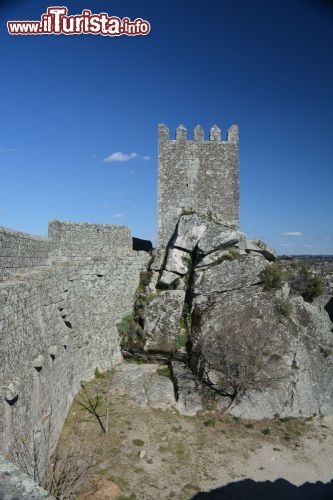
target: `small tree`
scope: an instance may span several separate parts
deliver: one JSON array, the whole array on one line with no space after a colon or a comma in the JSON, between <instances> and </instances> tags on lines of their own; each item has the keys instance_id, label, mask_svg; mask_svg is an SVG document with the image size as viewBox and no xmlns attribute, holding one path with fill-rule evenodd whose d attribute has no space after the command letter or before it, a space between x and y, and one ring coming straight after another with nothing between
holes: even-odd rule
<instances>
[{"instance_id":1,"label":"small tree","mask_svg":"<svg viewBox=\"0 0 333 500\"><path fill-rule=\"evenodd\" d=\"M197 360L197 369L199 376L219 394L229 397L233 400L245 394L250 390L262 390L268 387L274 387L281 379L281 367L279 362L287 348L288 344L283 325L278 324L272 315L276 314L276 307L261 316L257 308L251 305L247 305L237 312L238 316L223 314L223 323L215 318L215 327L207 334L203 334L201 327L201 320L205 324L210 323L209 308L203 312L204 318L199 318L200 312L194 311L192 336L193 346L193 359Z\"/></svg>"},{"instance_id":2,"label":"small tree","mask_svg":"<svg viewBox=\"0 0 333 500\"><path fill-rule=\"evenodd\" d=\"M66 451L60 454L55 448L55 444L52 440L52 409L49 415L45 416L32 432L30 436L16 429L13 450L9 457L24 472L32 479L59 500L71 499L80 486L94 473L99 466L97 452L87 450L84 445L84 441L77 433L71 441Z\"/></svg>"}]
</instances>

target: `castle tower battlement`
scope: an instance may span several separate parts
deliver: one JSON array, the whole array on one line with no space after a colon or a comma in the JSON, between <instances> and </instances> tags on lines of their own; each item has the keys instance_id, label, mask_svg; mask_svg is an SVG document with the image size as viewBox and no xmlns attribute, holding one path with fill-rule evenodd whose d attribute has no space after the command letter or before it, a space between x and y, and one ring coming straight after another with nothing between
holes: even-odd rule
<instances>
[{"instance_id":1,"label":"castle tower battlement","mask_svg":"<svg viewBox=\"0 0 333 500\"><path fill-rule=\"evenodd\" d=\"M199 125L195 127L192 140L187 140L187 130L183 125L177 126L175 139L170 141L169 130L163 123L159 127L158 142L158 232L157 247L165 246L172 235L177 220L182 213L194 211L203 214L211 212L217 215L222 222L239 226L239 170L238 147L238 125L232 125L228 130L226 140L222 140L222 131L216 124L209 130L209 140L205 140L203 128Z\"/></svg>"}]
</instances>

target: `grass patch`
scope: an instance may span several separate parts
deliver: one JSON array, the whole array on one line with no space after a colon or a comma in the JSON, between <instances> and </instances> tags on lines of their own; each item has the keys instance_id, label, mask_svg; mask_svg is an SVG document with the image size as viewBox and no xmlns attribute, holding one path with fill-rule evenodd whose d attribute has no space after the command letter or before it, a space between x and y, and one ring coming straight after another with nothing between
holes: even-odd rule
<instances>
[{"instance_id":1,"label":"grass patch","mask_svg":"<svg viewBox=\"0 0 333 500\"><path fill-rule=\"evenodd\" d=\"M145 444L143 440L139 439L135 438L137 439L132 440L132 443L136 446L141 447L145 445L143 444Z\"/></svg>"},{"instance_id":2,"label":"grass patch","mask_svg":"<svg viewBox=\"0 0 333 500\"><path fill-rule=\"evenodd\" d=\"M283 275L281 266L278 262L274 262L271 264L267 265L261 273L261 277L263 285L265 290L269 290L281 288L283 284Z\"/></svg>"},{"instance_id":3,"label":"grass patch","mask_svg":"<svg viewBox=\"0 0 333 500\"><path fill-rule=\"evenodd\" d=\"M126 348L141 348L143 343L143 331L140 325L135 321L134 314L130 313L122 318L122 320L116 325L119 333L121 337L121 347Z\"/></svg>"},{"instance_id":4,"label":"grass patch","mask_svg":"<svg viewBox=\"0 0 333 500\"><path fill-rule=\"evenodd\" d=\"M191 328L192 317L191 316L191 305L186 302L185 301L183 308L181 317L179 322L180 324L180 328L185 330L186 332L190 332Z\"/></svg>"},{"instance_id":5,"label":"grass patch","mask_svg":"<svg viewBox=\"0 0 333 500\"><path fill-rule=\"evenodd\" d=\"M100 372L98 368L96 366L94 373L95 377L101 379L105 378L105 373Z\"/></svg>"},{"instance_id":6,"label":"grass patch","mask_svg":"<svg viewBox=\"0 0 333 500\"><path fill-rule=\"evenodd\" d=\"M286 300L281 302L279 307L282 314L284 316L289 319L292 315L293 311L293 308L291 302L288 300Z\"/></svg>"},{"instance_id":7,"label":"grass patch","mask_svg":"<svg viewBox=\"0 0 333 500\"><path fill-rule=\"evenodd\" d=\"M156 370L157 374L161 376L168 377L166 378L171 378L171 375L170 370L168 366L164 366L166 367L161 367Z\"/></svg>"},{"instance_id":8,"label":"grass patch","mask_svg":"<svg viewBox=\"0 0 333 500\"><path fill-rule=\"evenodd\" d=\"M216 419L215 418L212 418L208 419L203 422L204 424L204 426L209 427L214 427L216 423Z\"/></svg>"},{"instance_id":9,"label":"grass patch","mask_svg":"<svg viewBox=\"0 0 333 500\"><path fill-rule=\"evenodd\" d=\"M133 357L135 358L127 358L123 361L125 361L125 363L130 364L142 365L144 363L142 359L143 358L137 357Z\"/></svg>"},{"instance_id":10,"label":"grass patch","mask_svg":"<svg viewBox=\"0 0 333 500\"><path fill-rule=\"evenodd\" d=\"M188 338L187 334L182 334L184 335L179 336L176 341L176 345L177 349L179 349L183 347L186 347L188 339Z\"/></svg>"},{"instance_id":11,"label":"grass patch","mask_svg":"<svg viewBox=\"0 0 333 500\"><path fill-rule=\"evenodd\" d=\"M265 428L260 431L265 435L270 435L271 433L271 429L269 428Z\"/></svg>"}]
</instances>

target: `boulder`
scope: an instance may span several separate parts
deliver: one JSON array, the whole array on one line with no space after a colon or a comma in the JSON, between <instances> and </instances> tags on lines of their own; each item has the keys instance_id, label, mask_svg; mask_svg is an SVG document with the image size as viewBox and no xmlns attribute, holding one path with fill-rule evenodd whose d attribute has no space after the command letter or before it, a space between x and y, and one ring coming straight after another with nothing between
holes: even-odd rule
<instances>
[{"instance_id":1,"label":"boulder","mask_svg":"<svg viewBox=\"0 0 333 500\"><path fill-rule=\"evenodd\" d=\"M329 316L331 321L333 321L333 295L324 294L318 297L317 297L313 300L313 304L319 306L319 308L323 309L327 312Z\"/></svg>"},{"instance_id":2,"label":"boulder","mask_svg":"<svg viewBox=\"0 0 333 500\"><path fill-rule=\"evenodd\" d=\"M242 255L232 260L224 260L217 265L202 269L196 269L194 277L194 293L197 295L209 295L250 286L261 282L260 273L266 267L267 262L263 256L259 254L254 255Z\"/></svg>"},{"instance_id":3,"label":"boulder","mask_svg":"<svg viewBox=\"0 0 333 500\"><path fill-rule=\"evenodd\" d=\"M188 265L186 261L189 257L188 252L175 248L171 248L168 253L167 259L165 267L166 270L172 272L182 275L186 274L188 270Z\"/></svg>"},{"instance_id":4,"label":"boulder","mask_svg":"<svg viewBox=\"0 0 333 500\"><path fill-rule=\"evenodd\" d=\"M251 252L256 252L262 254L267 260L272 261L276 260L278 255L276 251L271 248L264 242L260 240L246 240L246 249Z\"/></svg>"},{"instance_id":5,"label":"boulder","mask_svg":"<svg viewBox=\"0 0 333 500\"><path fill-rule=\"evenodd\" d=\"M185 291L181 290L167 290L158 294L146 305L144 313L144 329L146 340L144 351L173 352L177 350L176 344L177 340L181 335L180 324L180 319L182 314L185 297Z\"/></svg>"},{"instance_id":6,"label":"boulder","mask_svg":"<svg viewBox=\"0 0 333 500\"><path fill-rule=\"evenodd\" d=\"M148 290L151 292L155 292L159 277L159 272L157 271L151 271L151 275L150 280L148 286Z\"/></svg>"},{"instance_id":7,"label":"boulder","mask_svg":"<svg viewBox=\"0 0 333 500\"><path fill-rule=\"evenodd\" d=\"M154 271L159 271L162 267L165 259L166 251L164 248L158 248L153 251L153 257L151 262L149 266L149 270Z\"/></svg>"},{"instance_id":8,"label":"boulder","mask_svg":"<svg viewBox=\"0 0 333 500\"><path fill-rule=\"evenodd\" d=\"M208 301L196 304L193 311L191 340L193 347L190 359L191 368L208 382L213 384L222 395L228 395L233 401L230 411L233 415L249 418L271 418L277 414L281 416L301 416L308 417L314 414L325 414L332 413L333 381L333 340L330 321L326 312L306 302L300 297L286 297L287 289L276 291L264 291L260 285L244 288L209 297Z\"/></svg>"},{"instance_id":9,"label":"boulder","mask_svg":"<svg viewBox=\"0 0 333 500\"><path fill-rule=\"evenodd\" d=\"M174 407L176 403L174 393L174 389L172 381L167 377L158 374L157 369L159 365L146 363L141 365L123 363L115 368L115 372L110 390L110 394L114 398L118 396L124 396L141 406L150 406L154 408L162 408L162 409Z\"/></svg>"},{"instance_id":10,"label":"boulder","mask_svg":"<svg viewBox=\"0 0 333 500\"><path fill-rule=\"evenodd\" d=\"M198 249L199 253L206 255L219 249L228 246L234 245L245 237L243 233L231 226L222 225L211 222L209 226L205 232L203 236L198 243Z\"/></svg>"},{"instance_id":11,"label":"boulder","mask_svg":"<svg viewBox=\"0 0 333 500\"><path fill-rule=\"evenodd\" d=\"M175 282L177 279L181 279L179 275L169 271L163 271L159 279L159 282L160 284L168 286Z\"/></svg>"},{"instance_id":12,"label":"boulder","mask_svg":"<svg viewBox=\"0 0 333 500\"><path fill-rule=\"evenodd\" d=\"M190 215L185 215L180 217L179 222L177 228L177 235L173 245L191 252L205 232L209 224L207 220L200 217L196 214L192 214Z\"/></svg>"}]
</instances>

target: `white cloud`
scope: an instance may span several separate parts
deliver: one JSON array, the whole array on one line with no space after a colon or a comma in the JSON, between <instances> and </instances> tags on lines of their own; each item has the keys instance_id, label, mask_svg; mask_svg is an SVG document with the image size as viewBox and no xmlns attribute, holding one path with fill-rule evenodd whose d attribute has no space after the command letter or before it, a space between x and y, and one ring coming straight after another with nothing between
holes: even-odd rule
<instances>
[{"instance_id":1,"label":"white cloud","mask_svg":"<svg viewBox=\"0 0 333 500\"><path fill-rule=\"evenodd\" d=\"M16 150L16 148L1 146L0 147L0 152L5 152L3 153L10 152L15 152Z\"/></svg>"},{"instance_id":2,"label":"white cloud","mask_svg":"<svg viewBox=\"0 0 333 500\"><path fill-rule=\"evenodd\" d=\"M303 233L298 231L290 231L282 233L284 237L285 236L290 236L299 237L303 235Z\"/></svg>"},{"instance_id":3,"label":"white cloud","mask_svg":"<svg viewBox=\"0 0 333 500\"><path fill-rule=\"evenodd\" d=\"M151 157L147 155L145 155L144 157L143 155L143 160L147 161L151 159Z\"/></svg>"},{"instance_id":4,"label":"white cloud","mask_svg":"<svg viewBox=\"0 0 333 500\"><path fill-rule=\"evenodd\" d=\"M117 213L112 216L115 218L123 218L124 216L125 215L121 213Z\"/></svg>"},{"instance_id":5,"label":"white cloud","mask_svg":"<svg viewBox=\"0 0 333 500\"><path fill-rule=\"evenodd\" d=\"M115 152L110 155L103 160L105 162L111 163L112 162L125 162L135 158L138 156L137 153L130 153L130 154L119 152Z\"/></svg>"}]
</instances>

